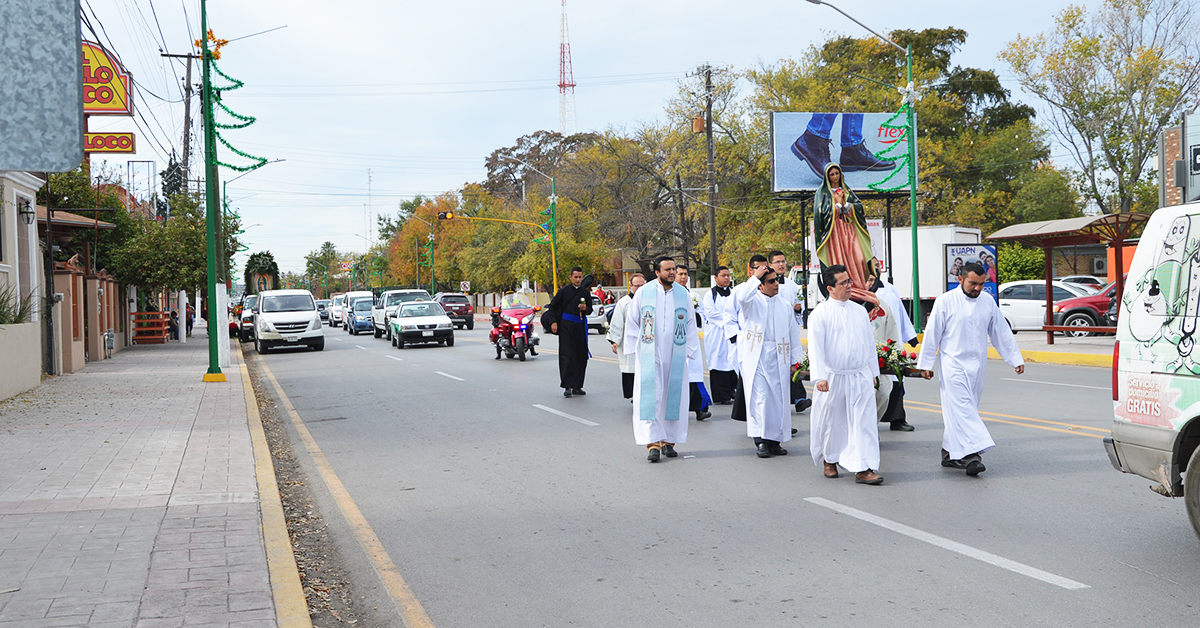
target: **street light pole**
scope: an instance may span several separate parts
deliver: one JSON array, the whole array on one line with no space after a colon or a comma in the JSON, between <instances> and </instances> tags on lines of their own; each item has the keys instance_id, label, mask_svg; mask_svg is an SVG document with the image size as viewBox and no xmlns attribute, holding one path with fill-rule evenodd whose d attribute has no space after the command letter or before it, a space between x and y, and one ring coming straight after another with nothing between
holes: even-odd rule
<instances>
[{"instance_id":1,"label":"street light pole","mask_svg":"<svg viewBox=\"0 0 1200 628\"><path fill-rule=\"evenodd\" d=\"M218 331L218 317L216 297L217 275L217 247L216 243L218 200L218 167L216 162L215 133L210 74L211 56L207 34L206 0L201 0L201 12L202 72L202 114L204 122L206 189L206 230L208 306L209 367L202 380L206 382L226 382L226 377L220 368L218 343L221 335Z\"/></svg>"},{"instance_id":2,"label":"street light pole","mask_svg":"<svg viewBox=\"0 0 1200 628\"><path fill-rule=\"evenodd\" d=\"M520 163L530 170L550 180L551 184L551 194L549 198L550 204L546 210L540 212L550 217L549 221L539 226L548 233L552 250L552 286L556 295L558 291L557 258L556 252L557 244L557 204L556 183L555 177L542 172L526 162L515 157L504 157L504 159ZM541 241L539 237L535 242Z\"/></svg>"},{"instance_id":3,"label":"street light pole","mask_svg":"<svg viewBox=\"0 0 1200 628\"><path fill-rule=\"evenodd\" d=\"M907 73L907 87L901 90L905 94L904 101L907 105L906 118L906 137L909 166L908 171L912 257L912 285L913 321L916 333L922 331L922 310L920 296L919 275L917 189L918 184L915 115L915 91L913 79L912 46L903 47L875 31L837 7L823 0L806 0L812 4L828 6L860 26L884 42L894 47L905 54Z\"/></svg>"}]
</instances>

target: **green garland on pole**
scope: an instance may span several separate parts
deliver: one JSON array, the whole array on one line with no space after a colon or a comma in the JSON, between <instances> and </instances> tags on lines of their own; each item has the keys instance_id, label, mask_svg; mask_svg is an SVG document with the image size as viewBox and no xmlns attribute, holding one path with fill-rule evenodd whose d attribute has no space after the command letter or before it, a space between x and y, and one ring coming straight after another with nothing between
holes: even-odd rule
<instances>
[{"instance_id":1,"label":"green garland on pole","mask_svg":"<svg viewBox=\"0 0 1200 628\"><path fill-rule=\"evenodd\" d=\"M240 129L245 128L256 122L256 118L240 114L230 109L221 102L223 92L236 90L244 86L244 82L233 78L221 71L214 61L210 61L210 66L213 71L227 81L229 85L221 87L209 84L209 94L211 101L227 114L240 122L236 123L225 123L213 122L214 129ZM219 161L216 164L238 172L248 172L256 169L266 164L268 160L262 157L252 155L234 147L217 131L215 135L217 140L233 153L256 163L244 166L239 166Z\"/></svg>"},{"instance_id":2,"label":"green garland on pole","mask_svg":"<svg viewBox=\"0 0 1200 628\"><path fill-rule=\"evenodd\" d=\"M883 181L867 184L870 189L881 192L893 192L906 188L908 184L908 171L911 166L907 146L901 151L899 142L894 142L882 150L874 154L878 159L897 162L897 166ZM912 104L906 102L893 116L883 123L879 127L894 130L907 130L907 124L905 118ZM902 173L906 174L903 182L892 186L887 184ZM905 142L911 141L906 132Z\"/></svg>"}]
</instances>

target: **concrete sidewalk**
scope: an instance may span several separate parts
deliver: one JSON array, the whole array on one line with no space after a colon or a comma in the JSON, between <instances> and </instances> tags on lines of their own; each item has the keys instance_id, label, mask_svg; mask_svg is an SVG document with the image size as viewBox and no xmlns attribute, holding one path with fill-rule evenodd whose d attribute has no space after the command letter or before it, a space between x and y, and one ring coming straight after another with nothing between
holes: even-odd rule
<instances>
[{"instance_id":1,"label":"concrete sidewalk","mask_svg":"<svg viewBox=\"0 0 1200 628\"><path fill-rule=\"evenodd\" d=\"M248 408L237 349L227 383L201 383L207 364L207 339L200 325L189 343L133 347L75 373L46 380L37 388L0 404L0 623L0 627L172 627L185 626L272 627L297 624L277 618L280 591L292 592L283 607L294 608L299 582L291 589L276 584L274 597L262 522L252 425L262 434L256 407ZM263 504L279 501L272 474Z\"/></svg>"}]
</instances>

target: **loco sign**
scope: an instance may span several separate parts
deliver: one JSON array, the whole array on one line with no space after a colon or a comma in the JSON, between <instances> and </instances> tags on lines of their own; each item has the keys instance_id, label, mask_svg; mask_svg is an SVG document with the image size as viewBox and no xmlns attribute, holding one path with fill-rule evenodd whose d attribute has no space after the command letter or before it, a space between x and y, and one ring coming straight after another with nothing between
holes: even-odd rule
<instances>
[{"instance_id":1,"label":"loco sign","mask_svg":"<svg viewBox=\"0 0 1200 628\"><path fill-rule=\"evenodd\" d=\"M131 79L114 55L110 55L99 45L85 40L82 44L83 83L83 99L84 113L88 115L133 115Z\"/></svg>"},{"instance_id":2,"label":"loco sign","mask_svg":"<svg viewBox=\"0 0 1200 628\"><path fill-rule=\"evenodd\" d=\"M86 153L135 153L135 135L131 133L85 133L85 139L84 148Z\"/></svg>"}]
</instances>

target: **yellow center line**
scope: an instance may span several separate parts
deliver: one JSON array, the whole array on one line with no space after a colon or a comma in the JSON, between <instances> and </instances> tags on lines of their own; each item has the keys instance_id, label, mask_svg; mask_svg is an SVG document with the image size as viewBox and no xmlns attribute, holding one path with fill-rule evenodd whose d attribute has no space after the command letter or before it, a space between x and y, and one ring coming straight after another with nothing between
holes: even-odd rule
<instances>
[{"instance_id":1,"label":"yellow center line","mask_svg":"<svg viewBox=\"0 0 1200 628\"><path fill-rule=\"evenodd\" d=\"M323 453L274 375L264 362L260 360L259 364L274 389L306 449L312 458L321 478L392 600L406 628L433 628L433 624L421 604L407 584L376 534L371 527Z\"/></svg>"},{"instance_id":2,"label":"yellow center line","mask_svg":"<svg viewBox=\"0 0 1200 628\"><path fill-rule=\"evenodd\" d=\"M1103 438L1111 432L1107 429L1080 425L1013 415L980 411L981 418L986 421L1008 424L1096 438ZM930 403L906 400L905 405L915 410L921 410L940 414L942 406ZM1028 423L1017 422L1024 421L1041 423L1065 427L1070 429L1063 429L1041 425L1032 425ZM1078 430L1088 430L1100 432L1102 434L1094 434L1077 431ZM1016 419L1017 421L1010 421L991 417L1004 417L1010 419Z\"/></svg>"}]
</instances>

